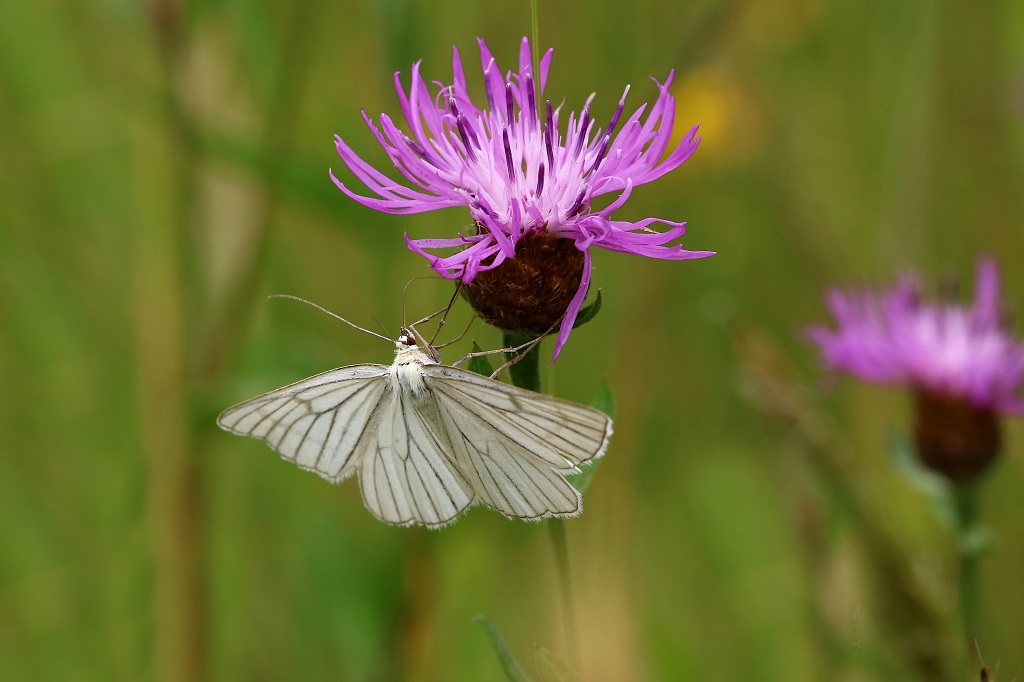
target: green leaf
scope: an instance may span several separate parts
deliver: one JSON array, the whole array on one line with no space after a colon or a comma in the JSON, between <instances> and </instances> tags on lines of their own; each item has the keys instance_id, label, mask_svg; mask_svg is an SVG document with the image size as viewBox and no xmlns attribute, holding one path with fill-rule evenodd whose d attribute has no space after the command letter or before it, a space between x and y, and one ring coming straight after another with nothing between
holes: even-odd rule
<instances>
[{"instance_id":1,"label":"green leaf","mask_svg":"<svg viewBox=\"0 0 1024 682\"><path fill-rule=\"evenodd\" d=\"M960 553L964 557L977 558L991 551L996 542L996 534L990 529L977 523L976 519L964 519L963 514L963 495L971 493L969 488L959 488L941 475L925 466L920 460L911 441L902 434L895 434L889 437L889 455L893 466L909 485L928 498L938 521L948 528L955 530Z\"/></svg>"},{"instance_id":2,"label":"green leaf","mask_svg":"<svg viewBox=\"0 0 1024 682\"><path fill-rule=\"evenodd\" d=\"M589 463L582 466L580 474L572 474L566 475L566 478L575 489L582 495L589 486L594 475L599 465L600 460L594 460Z\"/></svg>"},{"instance_id":3,"label":"green leaf","mask_svg":"<svg viewBox=\"0 0 1024 682\"><path fill-rule=\"evenodd\" d=\"M982 556L992 551L996 544L997 538L996 534L989 528L982 526L974 526L963 531L958 539L958 543L961 554L966 557L977 558Z\"/></svg>"},{"instance_id":4,"label":"green leaf","mask_svg":"<svg viewBox=\"0 0 1024 682\"><path fill-rule=\"evenodd\" d=\"M607 415L610 418L615 419L615 400L613 392L607 380L603 380L601 386L597 394L590 404Z\"/></svg>"},{"instance_id":5,"label":"green leaf","mask_svg":"<svg viewBox=\"0 0 1024 682\"><path fill-rule=\"evenodd\" d=\"M892 465L908 484L929 499L937 519L947 527L955 527L957 523L956 503L954 497L954 490L947 480L922 464L911 442L903 434L892 434L889 439L889 455Z\"/></svg>"},{"instance_id":6,"label":"green leaf","mask_svg":"<svg viewBox=\"0 0 1024 682\"><path fill-rule=\"evenodd\" d=\"M493 373L493 368L487 356L479 355L470 358L467 365L469 371L488 377ZM472 353L479 353L483 351L474 340L472 348Z\"/></svg>"},{"instance_id":7,"label":"green leaf","mask_svg":"<svg viewBox=\"0 0 1024 682\"><path fill-rule=\"evenodd\" d=\"M580 682L584 679L575 671L561 658L551 651L543 647L535 646L535 659L545 682Z\"/></svg>"},{"instance_id":8,"label":"green leaf","mask_svg":"<svg viewBox=\"0 0 1024 682\"><path fill-rule=\"evenodd\" d=\"M611 418L614 418L615 402L613 393L608 382L604 381L591 405L606 414ZM595 460L581 468L581 473L566 477L581 495L588 488L601 460Z\"/></svg>"},{"instance_id":9,"label":"green leaf","mask_svg":"<svg viewBox=\"0 0 1024 682\"><path fill-rule=\"evenodd\" d=\"M472 618L483 625L497 653L506 676L510 682L532 682L510 652L496 626L486 617L486 616L480 615Z\"/></svg>"},{"instance_id":10,"label":"green leaf","mask_svg":"<svg viewBox=\"0 0 1024 682\"><path fill-rule=\"evenodd\" d=\"M512 383L518 387L537 392L541 392L541 383L539 363L539 344L533 346L514 363L510 366L509 371ZM535 339L515 332L505 330L503 334L503 340L507 348L516 348ZM511 354L506 354L507 359L512 360Z\"/></svg>"},{"instance_id":11,"label":"green leaf","mask_svg":"<svg viewBox=\"0 0 1024 682\"><path fill-rule=\"evenodd\" d=\"M590 304L580 310L573 325L573 329L577 328L590 321L597 315L601 308L602 303L601 290L597 289L595 300Z\"/></svg>"}]
</instances>

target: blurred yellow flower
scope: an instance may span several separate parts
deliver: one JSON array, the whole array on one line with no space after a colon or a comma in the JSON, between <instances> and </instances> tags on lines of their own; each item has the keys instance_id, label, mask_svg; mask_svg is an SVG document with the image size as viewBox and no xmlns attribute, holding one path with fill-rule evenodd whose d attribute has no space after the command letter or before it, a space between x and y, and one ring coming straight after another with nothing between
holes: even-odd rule
<instances>
[{"instance_id":1,"label":"blurred yellow flower","mask_svg":"<svg viewBox=\"0 0 1024 682\"><path fill-rule=\"evenodd\" d=\"M677 116L679 120L696 121L700 124L701 154L707 162L725 165L744 165L758 156L764 145L764 118L754 92L731 71L720 66L706 65L693 70L683 77L673 89L678 109ZM679 127L675 133L681 139L686 131Z\"/></svg>"}]
</instances>

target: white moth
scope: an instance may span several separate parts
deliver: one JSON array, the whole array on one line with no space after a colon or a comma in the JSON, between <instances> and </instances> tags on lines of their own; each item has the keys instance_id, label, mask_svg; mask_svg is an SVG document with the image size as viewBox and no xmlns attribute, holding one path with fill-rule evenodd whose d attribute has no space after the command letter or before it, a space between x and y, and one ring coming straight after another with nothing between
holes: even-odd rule
<instances>
[{"instance_id":1,"label":"white moth","mask_svg":"<svg viewBox=\"0 0 1024 682\"><path fill-rule=\"evenodd\" d=\"M530 520L579 515L582 497L563 476L580 472L577 466L603 455L612 431L611 419L595 408L522 389L455 367L442 365L436 347L419 348L413 335L405 329L397 341L393 365L361 364L335 369L254 398L227 409L218 417L218 425L234 433L263 439L286 459L335 483L358 473L364 503L373 515L388 524L438 527L449 523L474 503L482 502L509 517Z\"/></svg>"}]
</instances>

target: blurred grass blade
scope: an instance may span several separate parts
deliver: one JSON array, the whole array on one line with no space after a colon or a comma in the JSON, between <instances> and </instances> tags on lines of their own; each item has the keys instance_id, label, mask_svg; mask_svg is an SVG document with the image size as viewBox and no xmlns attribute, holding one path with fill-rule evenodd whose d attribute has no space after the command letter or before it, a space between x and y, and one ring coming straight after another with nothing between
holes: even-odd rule
<instances>
[{"instance_id":1,"label":"blurred grass blade","mask_svg":"<svg viewBox=\"0 0 1024 682\"><path fill-rule=\"evenodd\" d=\"M495 625L485 616L480 615L473 618L474 621L481 623L486 630L497 653L503 669L507 678L510 682L532 682L507 648L503 638Z\"/></svg>"},{"instance_id":2,"label":"blurred grass blade","mask_svg":"<svg viewBox=\"0 0 1024 682\"><path fill-rule=\"evenodd\" d=\"M277 183L277 189L284 198L311 206L324 211L333 216L342 216L354 220L363 219L357 213L358 204L338 201L337 190L329 180L325 182L326 172L322 159L294 151L285 159L270 157L256 144L238 136L226 135L216 131L199 131L198 138L201 154L250 174L255 181L266 184Z\"/></svg>"},{"instance_id":3,"label":"blurred grass blade","mask_svg":"<svg viewBox=\"0 0 1024 682\"><path fill-rule=\"evenodd\" d=\"M582 682L583 678L576 672L562 659L553 652L541 646L535 646L535 658L544 682Z\"/></svg>"},{"instance_id":4,"label":"blurred grass blade","mask_svg":"<svg viewBox=\"0 0 1024 682\"><path fill-rule=\"evenodd\" d=\"M493 372L492 365L486 356L474 356L469 359L467 367L472 372L485 376L490 376ZM472 353L479 353L483 351L475 341L472 347Z\"/></svg>"}]
</instances>

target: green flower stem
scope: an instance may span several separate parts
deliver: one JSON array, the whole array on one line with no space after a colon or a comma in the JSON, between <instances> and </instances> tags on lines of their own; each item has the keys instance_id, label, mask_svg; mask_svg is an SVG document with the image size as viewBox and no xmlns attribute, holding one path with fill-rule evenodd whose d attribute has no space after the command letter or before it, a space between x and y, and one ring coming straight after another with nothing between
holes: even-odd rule
<instances>
[{"instance_id":1,"label":"green flower stem","mask_svg":"<svg viewBox=\"0 0 1024 682\"><path fill-rule=\"evenodd\" d=\"M974 537L977 532L979 502L976 485L970 482L955 486L953 494L959 533L958 543L959 557L959 601L963 631L967 642L969 659L972 644L978 636L979 586L979 575L978 566L979 552Z\"/></svg>"},{"instance_id":2,"label":"green flower stem","mask_svg":"<svg viewBox=\"0 0 1024 682\"><path fill-rule=\"evenodd\" d=\"M559 576L559 584L562 597L564 634L569 663L574 670L580 670L579 641L576 626L575 616L576 614L574 590L570 563L567 537L564 520L556 518L546 522Z\"/></svg>"},{"instance_id":3,"label":"green flower stem","mask_svg":"<svg viewBox=\"0 0 1024 682\"><path fill-rule=\"evenodd\" d=\"M563 519L550 519L546 523L559 577L559 585L562 599L564 636L570 665L579 670L579 655L575 616L575 600L566 530ZM509 368L512 383L520 388L541 392L539 353L540 344L536 344L518 361ZM505 331L504 336L505 348L514 348L531 340L530 338L514 332Z\"/></svg>"}]
</instances>

